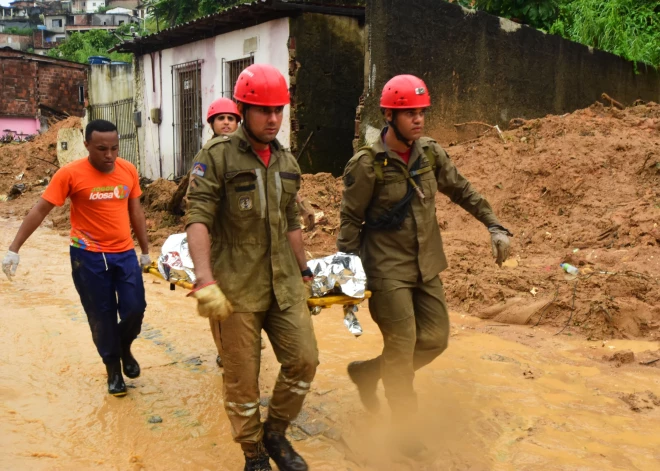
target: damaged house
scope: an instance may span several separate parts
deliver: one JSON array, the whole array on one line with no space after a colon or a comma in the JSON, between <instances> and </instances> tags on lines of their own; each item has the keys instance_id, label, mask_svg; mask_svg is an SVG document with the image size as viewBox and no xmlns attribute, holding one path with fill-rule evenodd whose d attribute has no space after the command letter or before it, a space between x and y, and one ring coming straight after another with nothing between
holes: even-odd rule
<instances>
[{"instance_id":1,"label":"damaged house","mask_svg":"<svg viewBox=\"0 0 660 471\"><path fill-rule=\"evenodd\" d=\"M59 118L70 116L83 116L88 82L88 65L18 51L10 48L2 48L0 52L0 135L10 135L20 138L38 133L46 129L50 117Z\"/></svg>"},{"instance_id":2,"label":"damaged house","mask_svg":"<svg viewBox=\"0 0 660 471\"><path fill-rule=\"evenodd\" d=\"M287 79L291 94L291 105L285 107L283 124L277 139L297 155L305 147L299 162L305 171L341 173L345 163L352 154L352 141L355 131L355 112L363 89L364 71L363 31L364 8L360 6L339 6L331 4L273 0L262 0L245 4L143 37L124 42L113 50L135 53L135 121L138 128L138 142L142 173L149 178L175 178L183 175L190 169L195 155L213 134L205 119L208 106L220 96L231 97L234 84L240 72L251 63L268 63L278 68Z\"/></svg>"}]
</instances>

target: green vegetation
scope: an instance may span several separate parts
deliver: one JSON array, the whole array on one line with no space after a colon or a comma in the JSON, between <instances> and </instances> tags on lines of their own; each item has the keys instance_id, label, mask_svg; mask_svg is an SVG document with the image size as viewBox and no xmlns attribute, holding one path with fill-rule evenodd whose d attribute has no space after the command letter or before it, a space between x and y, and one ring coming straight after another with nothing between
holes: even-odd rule
<instances>
[{"instance_id":1,"label":"green vegetation","mask_svg":"<svg viewBox=\"0 0 660 471\"><path fill-rule=\"evenodd\" d=\"M8 27L4 29L3 34L8 34L26 36L32 36L33 32L36 28L28 27L23 28L19 27Z\"/></svg>"},{"instance_id":2,"label":"green vegetation","mask_svg":"<svg viewBox=\"0 0 660 471\"><path fill-rule=\"evenodd\" d=\"M132 54L120 53L115 52L111 53L106 52L120 42L118 37L104 30L95 30L84 33L78 32L73 33L66 42L48 52L48 56L86 64L90 56L102 56L109 57L111 60L132 62Z\"/></svg>"},{"instance_id":3,"label":"green vegetation","mask_svg":"<svg viewBox=\"0 0 660 471\"><path fill-rule=\"evenodd\" d=\"M586 45L616 54L628 60L641 62L660 67L660 0L447 0L451 3L456 3L469 8L473 8L510 19Z\"/></svg>"},{"instance_id":4,"label":"green vegetation","mask_svg":"<svg viewBox=\"0 0 660 471\"><path fill-rule=\"evenodd\" d=\"M549 30L553 34L557 34L574 41L617 54L629 60L643 62L660 68L660 0L564 0L561 5L560 14Z\"/></svg>"}]
</instances>

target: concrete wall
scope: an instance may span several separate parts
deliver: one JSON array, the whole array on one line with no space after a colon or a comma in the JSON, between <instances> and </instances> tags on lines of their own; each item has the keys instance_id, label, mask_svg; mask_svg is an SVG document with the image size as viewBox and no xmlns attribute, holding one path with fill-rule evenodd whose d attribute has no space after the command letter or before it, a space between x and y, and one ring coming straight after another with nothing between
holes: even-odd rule
<instances>
[{"instance_id":1,"label":"concrete wall","mask_svg":"<svg viewBox=\"0 0 660 471\"><path fill-rule=\"evenodd\" d=\"M533 118L551 114L560 114L591 105L604 92L626 105L637 99L660 101L660 75L657 70L639 64L637 75L633 64L611 54L596 50L481 12L475 12L438 0L370 0L367 4L368 50L366 54L365 107L362 113L361 135L373 137L382 124L378 101L382 87L393 75L411 73L424 79L430 91L433 105L427 116L427 133L445 144L457 138L453 124L476 120L505 126L512 118Z\"/></svg>"},{"instance_id":2,"label":"concrete wall","mask_svg":"<svg viewBox=\"0 0 660 471\"><path fill-rule=\"evenodd\" d=\"M57 156L60 167L79 159L87 156L88 152L84 145L84 132L82 128L62 128L58 131L57 142Z\"/></svg>"},{"instance_id":3,"label":"concrete wall","mask_svg":"<svg viewBox=\"0 0 660 471\"><path fill-rule=\"evenodd\" d=\"M72 15L73 21L73 25L76 26L88 26L92 24L92 19L93 15L92 14L88 14L84 13L86 14L78 14Z\"/></svg>"},{"instance_id":4,"label":"concrete wall","mask_svg":"<svg viewBox=\"0 0 660 471\"><path fill-rule=\"evenodd\" d=\"M133 22L133 17L129 15L117 14L96 14L92 16L92 26L118 26L122 24L127 24Z\"/></svg>"},{"instance_id":5,"label":"concrete wall","mask_svg":"<svg viewBox=\"0 0 660 471\"><path fill-rule=\"evenodd\" d=\"M291 30L289 44L291 60L293 116L292 150L297 154L312 131L313 135L299 163L305 172L329 172L339 176L342 172L345 164L352 154L352 141L355 130L355 110L363 89L364 52L363 41L363 29L356 18L307 13L291 19Z\"/></svg>"},{"instance_id":6,"label":"concrete wall","mask_svg":"<svg viewBox=\"0 0 660 471\"><path fill-rule=\"evenodd\" d=\"M92 0L94 1L86 0L74 0L72 6L72 10L75 12L80 12L93 13L97 11L99 7L105 6L105 0Z\"/></svg>"},{"instance_id":7,"label":"concrete wall","mask_svg":"<svg viewBox=\"0 0 660 471\"><path fill-rule=\"evenodd\" d=\"M201 66L202 108L204 114L213 100L221 96L223 84L226 79L221 71L223 60L228 61L244 58L244 40L257 36L257 49L254 53L255 63L269 63L278 68L288 80L289 58L287 44L289 33L289 19L272 20L262 24L182 46L168 49L162 51L162 63L159 52L137 57L135 70L136 78L136 107L142 114L142 126L138 132L140 154L143 161L141 165L144 176L151 178L164 177L172 177L174 172L173 109L173 88L171 66L197 60L204 60ZM277 137L287 148L290 144L290 132L289 105L284 110L283 125ZM162 123L160 127L151 121L149 111L153 108L162 108ZM205 142L212 137L212 132L204 119L200 117L204 124L202 135Z\"/></svg>"},{"instance_id":8,"label":"concrete wall","mask_svg":"<svg viewBox=\"0 0 660 471\"><path fill-rule=\"evenodd\" d=\"M123 8L131 9L133 10L137 8L137 7L140 2L137 0L107 0L106 2L107 6L114 8L120 7Z\"/></svg>"},{"instance_id":9,"label":"concrete wall","mask_svg":"<svg viewBox=\"0 0 660 471\"><path fill-rule=\"evenodd\" d=\"M90 105L108 104L125 99L133 98L133 91L134 81L132 64L98 64L100 65L90 65L88 99Z\"/></svg>"},{"instance_id":10,"label":"concrete wall","mask_svg":"<svg viewBox=\"0 0 660 471\"><path fill-rule=\"evenodd\" d=\"M19 35L11 34L4 34L0 33L0 48L9 47L16 50L25 51L32 45L32 37L28 36Z\"/></svg>"},{"instance_id":11,"label":"concrete wall","mask_svg":"<svg viewBox=\"0 0 660 471\"><path fill-rule=\"evenodd\" d=\"M46 28L50 31L62 33L66 32L67 18L65 15L58 15L56 16L45 16L45 22ZM59 26L55 24L58 22Z\"/></svg>"}]
</instances>

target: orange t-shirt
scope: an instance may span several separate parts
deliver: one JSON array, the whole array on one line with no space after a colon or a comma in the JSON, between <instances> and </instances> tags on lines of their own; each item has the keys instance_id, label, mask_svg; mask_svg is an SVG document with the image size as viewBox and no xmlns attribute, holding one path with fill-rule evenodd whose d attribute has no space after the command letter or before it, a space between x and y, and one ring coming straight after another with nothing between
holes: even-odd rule
<instances>
[{"instance_id":1,"label":"orange t-shirt","mask_svg":"<svg viewBox=\"0 0 660 471\"><path fill-rule=\"evenodd\" d=\"M120 158L116 159L114 171L107 174L97 170L84 158L68 164L56 172L42 197L47 201L57 206L62 206L68 196L71 202L70 212L71 228L71 246L94 252L119 253L135 248L131 235L128 200L142 196L137 170L131 163Z\"/></svg>"}]
</instances>

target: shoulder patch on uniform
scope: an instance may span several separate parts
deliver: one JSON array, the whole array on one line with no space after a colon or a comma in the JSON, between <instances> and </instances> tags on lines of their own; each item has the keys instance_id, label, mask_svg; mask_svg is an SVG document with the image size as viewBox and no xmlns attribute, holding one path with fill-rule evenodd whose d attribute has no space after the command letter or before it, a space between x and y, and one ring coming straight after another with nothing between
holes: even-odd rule
<instances>
[{"instance_id":1,"label":"shoulder patch on uniform","mask_svg":"<svg viewBox=\"0 0 660 471\"><path fill-rule=\"evenodd\" d=\"M193 165L191 172L191 175L199 176L200 177L204 177L207 168L206 164L201 163L196 161Z\"/></svg>"},{"instance_id":2,"label":"shoulder patch on uniform","mask_svg":"<svg viewBox=\"0 0 660 471\"><path fill-rule=\"evenodd\" d=\"M355 178L352 174L348 173L343 177L343 181L346 188L348 188L352 186L355 182Z\"/></svg>"}]
</instances>

